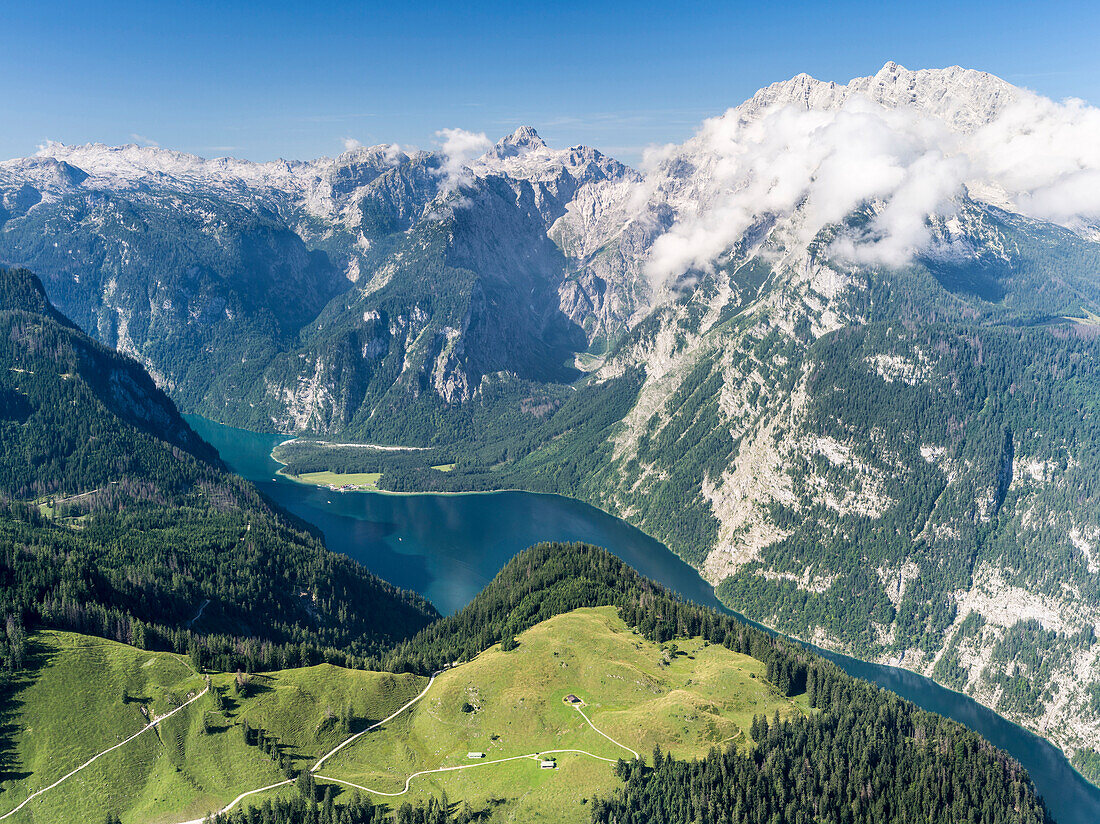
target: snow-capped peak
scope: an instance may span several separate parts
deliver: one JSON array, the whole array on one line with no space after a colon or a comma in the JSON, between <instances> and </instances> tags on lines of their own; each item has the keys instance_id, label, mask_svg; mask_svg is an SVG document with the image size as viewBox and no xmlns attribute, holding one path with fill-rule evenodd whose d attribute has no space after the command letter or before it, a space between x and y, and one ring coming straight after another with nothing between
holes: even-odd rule
<instances>
[{"instance_id":1,"label":"snow-capped peak","mask_svg":"<svg viewBox=\"0 0 1100 824\"><path fill-rule=\"evenodd\" d=\"M1072 100L1060 103L1016 87L991 74L957 67L912 71L890 61L872 76L857 78L842 86L803 74L760 90L747 102L705 122L689 141L650 154L648 182L651 203L665 203L677 217L670 231L653 243L649 269L659 279L673 278L690 269L707 267L763 221L786 232L785 249L803 251L824 227L838 224L856 210L874 207L869 230L855 230L836 241L829 252L859 263L902 265L931 244L929 217L953 215L969 197L1033 218L1055 222L1089 237L1100 223L1100 110Z\"/></svg>"},{"instance_id":2,"label":"snow-capped peak","mask_svg":"<svg viewBox=\"0 0 1100 824\"><path fill-rule=\"evenodd\" d=\"M9 183L30 183L40 188L55 191L68 191L80 186L89 177L84 171L66 162L50 157L34 157L21 158L0 163L0 182Z\"/></svg>"},{"instance_id":3,"label":"snow-capped peak","mask_svg":"<svg viewBox=\"0 0 1100 824\"><path fill-rule=\"evenodd\" d=\"M854 97L860 96L889 109L910 108L940 119L954 132L969 133L991 122L1008 106L1018 101L1022 93L1020 89L989 73L953 66L942 69L909 70L890 60L873 76L856 78L844 85L816 79L804 73L762 89L736 109L744 120L754 120L776 107L791 106L804 110L834 111L840 109Z\"/></svg>"},{"instance_id":4,"label":"snow-capped peak","mask_svg":"<svg viewBox=\"0 0 1100 824\"><path fill-rule=\"evenodd\" d=\"M260 163L229 157L208 159L180 151L134 145L110 146L100 143L72 145L52 141L41 146L34 157L38 159L52 159L80 169L91 179L84 185L94 188L132 188L136 186L149 186L185 190L210 187L240 191L258 188L288 190L298 192L310 187L317 178L320 169L333 163L329 157L307 162L282 160ZM20 161L5 161L1 168Z\"/></svg>"},{"instance_id":5,"label":"snow-capped peak","mask_svg":"<svg viewBox=\"0 0 1100 824\"><path fill-rule=\"evenodd\" d=\"M509 148L517 150L526 150L547 148L547 145L532 126L521 126L512 133L499 141L497 145L498 149L505 150Z\"/></svg>"},{"instance_id":6,"label":"snow-capped peak","mask_svg":"<svg viewBox=\"0 0 1100 824\"><path fill-rule=\"evenodd\" d=\"M309 161L278 160L260 163L231 157L205 158L181 151L134 145L110 146L100 143L69 145L51 141L40 147L33 157L0 162L0 182L20 180L33 183L47 193L60 193L78 186L93 190L118 190L133 189L180 193L213 193L241 202L284 202L287 198L302 203L311 214L334 215L355 192L391 168L411 159L395 144L353 148L336 158L322 157Z\"/></svg>"}]
</instances>

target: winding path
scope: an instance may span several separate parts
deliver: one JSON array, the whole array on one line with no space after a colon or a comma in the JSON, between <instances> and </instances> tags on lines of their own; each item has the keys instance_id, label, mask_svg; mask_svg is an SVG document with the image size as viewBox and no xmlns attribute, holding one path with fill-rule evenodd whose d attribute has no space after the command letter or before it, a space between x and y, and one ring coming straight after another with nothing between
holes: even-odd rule
<instances>
[{"instance_id":1,"label":"winding path","mask_svg":"<svg viewBox=\"0 0 1100 824\"><path fill-rule=\"evenodd\" d=\"M320 779L331 781L361 790L378 796L397 797L408 793L413 779L420 776L474 768L524 759L539 759L545 755L571 753L585 755L614 765L618 760L599 756L580 749L562 749L542 751L499 759L419 771L408 776L403 790L398 792L386 792L373 789L344 780L316 773L323 761L354 739L349 739L334 750L324 756L311 770ZM614 739L596 727L578 705L573 707L594 731L615 745L631 753L637 761L641 758L638 752ZM400 710L389 717L392 718L417 701L427 692L427 687L420 695ZM357 734L355 738L385 722L381 722Z\"/></svg>"},{"instance_id":2,"label":"winding path","mask_svg":"<svg viewBox=\"0 0 1100 824\"><path fill-rule=\"evenodd\" d=\"M203 690L175 709L152 721L136 733L115 745L98 753L50 785L33 793L15 808L0 816L0 821L8 818L18 812L34 798L56 787L66 780L87 767L103 756L123 746L156 726L161 722L182 710L208 692L208 687Z\"/></svg>"},{"instance_id":3,"label":"winding path","mask_svg":"<svg viewBox=\"0 0 1100 824\"><path fill-rule=\"evenodd\" d=\"M359 784L319 773L320 767L332 756L362 736L390 721L424 698L441 671L437 671L432 674L428 683L420 693L390 715L345 740L320 758L309 771L318 779L329 781L379 796L392 798L407 795L414 779L421 776L471 769L520 760L540 760L543 756L558 754L579 754L612 764L617 763L617 759L606 758L581 749L560 749L541 751L487 761L451 766L419 771L407 776L402 791L390 792L373 789ZM611 737L595 726L579 705L574 708L594 731L615 745L631 753L635 759L640 759L639 753ZM223 814L229 811L245 797L291 784L291 779L240 795L218 813ZM206 818L179 823L184 824L204 824Z\"/></svg>"},{"instance_id":4,"label":"winding path","mask_svg":"<svg viewBox=\"0 0 1100 824\"><path fill-rule=\"evenodd\" d=\"M628 751L634 755L635 760L641 760L640 754L631 748L612 738L597 728L583 711L580 706L574 706L574 708L585 720L590 727L599 734L619 747Z\"/></svg>"},{"instance_id":5,"label":"winding path","mask_svg":"<svg viewBox=\"0 0 1100 824\"><path fill-rule=\"evenodd\" d=\"M432 673L428 683L420 693L390 715L345 740L320 758L309 771L315 773L327 759L366 733L372 731L396 717L408 709L424 697L441 671L437 671ZM189 820L178 824L203 824L215 815L221 815L229 812L240 802L247 797L292 784L292 778L243 793L237 797L226 806L216 812L212 812L201 818Z\"/></svg>"},{"instance_id":6,"label":"winding path","mask_svg":"<svg viewBox=\"0 0 1100 824\"><path fill-rule=\"evenodd\" d=\"M325 761L367 733L376 729L400 715L424 698L441 671L435 671L422 691L388 716L350 737L319 758L310 770L317 778L341 784L379 796L396 797L407 794L414 779L420 776L476 768L518 760L537 759L546 755L571 753L583 755L612 764L617 763L615 759L608 758L577 749L562 749L542 751L488 761L419 771L406 778L404 789L399 792L387 792L373 789L347 781L318 773ZM127 744L208 693L208 687L200 692L165 715L155 719L132 736L107 749L100 752L50 785L33 793L12 810L0 816L0 822L14 815L36 797L56 787L103 756ZM203 824L216 814L226 814L247 797L292 784L294 780L289 779L242 793L217 812L178 824ZM612 738L597 728L579 706L574 706L576 710L593 730L617 746L633 754L636 760L641 756L631 748Z\"/></svg>"},{"instance_id":7,"label":"winding path","mask_svg":"<svg viewBox=\"0 0 1100 824\"><path fill-rule=\"evenodd\" d=\"M412 780L419 776L474 768L518 760L540 760L541 756L555 754L572 753L585 755L608 763L615 764L617 760L596 755L583 750L573 749L559 749L526 754L476 763L453 766L421 771L412 774L406 780L404 790L397 792L387 792L376 790L344 780L325 775L317 774L317 778L342 784L380 796L397 797L405 794L409 791Z\"/></svg>"},{"instance_id":8,"label":"winding path","mask_svg":"<svg viewBox=\"0 0 1100 824\"><path fill-rule=\"evenodd\" d=\"M419 701L424 697L441 671L432 672L429 682L419 694L389 716L379 721L347 739L324 755L314 764L310 771L315 773L327 759L363 735L381 726L399 715Z\"/></svg>"}]
</instances>

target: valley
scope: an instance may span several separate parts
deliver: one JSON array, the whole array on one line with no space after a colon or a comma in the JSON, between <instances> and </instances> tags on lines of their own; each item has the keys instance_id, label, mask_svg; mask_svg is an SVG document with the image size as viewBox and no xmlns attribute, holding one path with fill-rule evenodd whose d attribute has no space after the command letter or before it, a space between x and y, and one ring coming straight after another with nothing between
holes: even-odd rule
<instances>
[{"instance_id":1,"label":"valley","mask_svg":"<svg viewBox=\"0 0 1100 824\"><path fill-rule=\"evenodd\" d=\"M514 553L543 536L563 541L582 541L603 546L643 573L702 606L726 609L698 573L659 543L624 522L577 501L558 496L497 493L456 496L426 494L326 496L283 481L263 483L277 464L268 455L280 438L236 430L192 417L188 422L239 471L256 480L264 491L286 508L323 527L328 545L350 553L376 574L424 594L445 613L458 611L477 595ZM1062 751L967 696L910 671L827 653L831 660L853 676L873 682L926 709L965 724L1010 753L1028 769L1057 821L1089 824L1100 811L1100 791L1073 768Z\"/></svg>"},{"instance_id":2,"label":"valley","mask_svg":"<svg viewBox=\"0 0 1100 824\"><path fill-rule=\"evenodd\" d=\"M545 820L802 820L825 799L853 821L904 820L927 807L942 821L1093 821L1100 765L1100 208L1095 198L1097 110L958 66L913 71L893 63L842 84L798 73L699 123L691 137L649 149L637 169L585 144L558 149L526 125L498 139L447 129L434 149L350 141L337 157L256 162L136 145L44 143L34 155L0 162L0 680L0 815L15 822L72 819L85 803L124 822L170 824L233 804L218 824L244 824L269 788L271 822L326 816L325 823ZM846 675L854 672L972 725L996 744ZM85 713L66 725L66 695Z\"/></svg>"}]
</instances>

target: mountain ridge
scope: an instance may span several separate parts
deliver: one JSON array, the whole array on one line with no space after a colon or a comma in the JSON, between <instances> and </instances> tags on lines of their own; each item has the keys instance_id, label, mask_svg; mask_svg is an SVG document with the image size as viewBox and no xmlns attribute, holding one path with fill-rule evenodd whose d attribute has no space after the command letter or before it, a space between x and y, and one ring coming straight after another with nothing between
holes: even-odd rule
<instances>
[{"instance_id":1,"label":"mountain ridge","mask_svg":"<svg viewBox=\"0 0 1100 824\"><path fill-rule=\"evenodd\" d=\"M1098 649L1083 633L1100 630L1100 615L1077 604L1100 585L1092 560L1100 533L1100 504L1083 480L1100 468L1092 448L1095 318L1100 315L1099 111L1078 102L1056 103L980 72L960 69L910 71L891 63L844 86L796 76L707 121L683 144L655 149L639 172L587 147L555 150L523 126L494 145L476 135L468 152L415 153L376 147L348 152L325 169L277 164L247 175L299 176L287 190L166 183L97 190L95 171L40 158L29 164L57 189L51 201L11 161L1 165L0 258L36 266L49 293L85 328L138 357L186 410L254 429L446 449L450 474L409 466L383 467L383 481L407 489L519 486L574 495L630 520L687 558L744 614L824 645L916 669L975 696L1073 751L1085 752L1100 726ZM1026 667L1013 670L1008 651L1023 645L1040 651ZM1000 598L1017 603L1019 620L994 607ZM155 150L130 149L119 156L157 157Z\"/></svg>"},{"instance_id":2,"label":"mountain ridge","mask_svg":"<svg viewBox=\"0 0 1100 824\"><path fill-rule=\"evenodd\" d=\"M853 79L846 84L818 80L804 73L761 89L748 100L736 107L743 117L757 117L763 109L779 105L794 105L807 109L839 108L853 96L858 95L884 106L895 108L906 106L920 109L939 118L957 131L971 131L990 122L1007 106L1020 100L1021 90L992 74L955 65L941 69L909 70L890 60L873 75Z\"/></svg>"}]
</instances>

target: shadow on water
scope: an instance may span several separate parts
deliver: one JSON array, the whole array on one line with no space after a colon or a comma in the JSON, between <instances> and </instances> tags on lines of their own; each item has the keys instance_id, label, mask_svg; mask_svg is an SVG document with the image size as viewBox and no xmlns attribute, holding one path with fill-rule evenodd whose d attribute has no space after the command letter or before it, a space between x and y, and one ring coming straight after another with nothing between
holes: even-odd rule
<instances>
[{"instance_id":1,"label":"shadow on water","mask_svg":"<svg viewBox=\"0 0 1100 824\"><path fill-rule=\"evenodd\" d=\"M463 495L391 495L352 493L343 494L299 484L274 475L279 465L270 458L270 450L285 437L246 432L188 416L195 430L218 449L228 466L253 481L279 505L323 530L328 548L348 554L383 579L426 596L443 614L451 614L470 601L514 554L539 541L581 541L605 547L646 576L660 582L690 601L727 612L699 573L660 543L625 522L581 502L557 496L515 492ZM872 664L816 649L853 676L869 680L929 710L962 722L1014 756L1028 771L1058 824L1100 824L1100 790L1074 770L1060 750L970 699L909 671Z\"/></svg>"}]
</instances>

